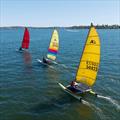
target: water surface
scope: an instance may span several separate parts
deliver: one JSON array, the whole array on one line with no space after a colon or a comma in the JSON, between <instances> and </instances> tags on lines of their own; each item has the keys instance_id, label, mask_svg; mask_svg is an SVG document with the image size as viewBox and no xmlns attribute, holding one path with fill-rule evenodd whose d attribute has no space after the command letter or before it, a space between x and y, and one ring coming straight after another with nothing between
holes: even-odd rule
<instances>
[{"instance_id":1,"label":"water surface","mask_svg":"<svg viewBox=\"0 0 120 120\"><path fill-rule=\"evenodd\" d=\"M101 40L101 61L100 68L98 73L97 80L93 88L102 97L98 98L93 97L95 96L87 95L84 99L90 104L82 104L70 96L63 92L57 83L60 82L66 85L70 83L75 77L76 71L88 31L87 29L69 30L63 29L59 29L60 39L60 48L57 61L61 64L53 67L55 68L50 68L42 65L38 63L36 59L39 58L41 59L43 55L46 55L50 40L52 32L52 29L37 29L29 28L31 39L30 48L28 52L20 53L15 51L20 47L24 29L22 28L5 29L1 28L0 31L0 112L1 120L64 120L118 120L120 117L120 43L120 30L110 29L105 30L101 29L98 30ZM67 67L67 69L64 68Z\"/></svg>"}]
</instances>

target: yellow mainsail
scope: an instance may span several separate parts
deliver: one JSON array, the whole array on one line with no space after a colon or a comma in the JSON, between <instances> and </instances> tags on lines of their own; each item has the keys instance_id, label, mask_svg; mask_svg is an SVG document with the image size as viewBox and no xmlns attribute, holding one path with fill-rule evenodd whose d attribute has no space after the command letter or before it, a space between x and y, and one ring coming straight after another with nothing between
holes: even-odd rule
<instances>
[{"instance_id":1,"label":"yellow mainsail","mask_svg":"<svg viewBox=\"0 0 120 120\"><path fill-rule=\"evenodd\" d=\"M86 86L90 86L90 87L95 83L98 70L100 62L100 40L97 32L94 26L92 25L91 25L86 41L83 52L81 58L80 62L76 76L76 82L78 82L88 85Z\"/></svg>"},{"instance_id":2,"label":"yellow mainsail","mask_svg":"<svg viewBox=\"0 0 120 120\"><path fill-rule=\"evenodd\" d=\"M59 37L58 33L56 29L54 29L50 43L48 50L47 58L52 59L50 60L55 60L56 58L57 52L58 54L59 44Z\"/></svg>"}]
</instances>

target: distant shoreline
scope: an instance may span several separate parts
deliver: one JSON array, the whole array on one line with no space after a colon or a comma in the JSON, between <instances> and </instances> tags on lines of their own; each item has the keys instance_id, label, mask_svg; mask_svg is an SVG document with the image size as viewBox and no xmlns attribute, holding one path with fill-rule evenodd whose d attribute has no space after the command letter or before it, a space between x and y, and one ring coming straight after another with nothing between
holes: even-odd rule
<instances>
[{"instance_id":1,"label":"distant shoreline","mask_svg":"<svg viewBox=\"0 0 120 120\"><path fill-rule=\"evenodd\" d=\"M12 26L0 27L1 28L9 28L7 29L14 28L22 28L26 27L31 28L41 29L54 28L59 28L72 29L89 29L90 26L86 26L82 25L81 26L77 26L63 27L65 26L61 27L58 26L54 27L39 27L25 26ZM95 25L96 29L120 29L120 25Z\"/></svg>"},{"instance_id":2,"label":"distant shoreline","mask_svg":"<svg viewBox=\"0 0 120 120\"><path fill-rule=\"evenodd\" d=\"M97 28L95 29L120 29L120 25L93 25ZM67 28L76 29L89 29L91 27L89 26L71 26L73 27L69 27Z\"/></svg>"}]
</instances>

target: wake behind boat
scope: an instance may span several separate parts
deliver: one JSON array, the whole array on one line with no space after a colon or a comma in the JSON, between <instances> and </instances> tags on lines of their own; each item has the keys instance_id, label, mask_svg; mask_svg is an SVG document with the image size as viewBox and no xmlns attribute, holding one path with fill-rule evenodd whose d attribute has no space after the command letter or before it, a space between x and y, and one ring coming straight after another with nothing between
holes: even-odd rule
<instances>
[{"instance_id":1,"label":"wake behind boat","mask_svg":"<svg viewBox=\"0 0 120 120\"><path fill-rule=\"evenodd\" d=\"M92 91L92 87L94 84L95 83L98 70L100 62L100 40L97 32L94 26L91 23L91 25L86 41L83 51L78 68L74 82L73 80L70 85L66 86L66 89L64 89L65 90L69 91L72 96L76 98L77 98L76 95L81 95L85 93L89 93L93 94L97 96L97 94L96 93ZM63 84L62 86L59 82L60 88L61 86L63 90L63 86Z\"/></svg>"},{"instance_id":2,"label":"wake behind boat","mask_svg":"<svg viewBox=\"0 0 120 120\"><path fill-rule=\"evenodd\" d=\"M29 48L30 38L29 32L28 28L25 28L24 34L21 46L18 51L20 52L24 51L24 50Z\"/></svg>"},{"instance_id":3,"label":"wake behind boat","mask_svg":"<svg viewBox=\"0 0 120 120\"><path fill-rule=\"evenodd\" d=\"M55 28L54 31L53 31L50 43L48 50L48 52L46 56L44 56L42 60L38 59L37 58L38 62L42 63L41 62L41 60L44 64L53 65L51 64L56 64L56 62L55 62L59 48L59 37L58 32Z\"/></svg>"}]
</instances>

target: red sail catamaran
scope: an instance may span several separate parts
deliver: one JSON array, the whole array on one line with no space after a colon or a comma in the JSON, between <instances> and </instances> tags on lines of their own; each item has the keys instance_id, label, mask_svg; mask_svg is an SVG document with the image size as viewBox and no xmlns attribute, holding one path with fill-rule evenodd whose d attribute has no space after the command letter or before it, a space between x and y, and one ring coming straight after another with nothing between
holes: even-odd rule
<instances>
[{"instance_id":1,"label":"red sail catamaran","mask_svg":"<svg viewBox=\"0 0 120 120\"><path fill-rule=\"evenodd\" d=\"M25 28L24 34L21 46L19 49L19 50L28 49L29 48L30 38L29 32L27 28Z\"/></svg>"}]
</instances>

